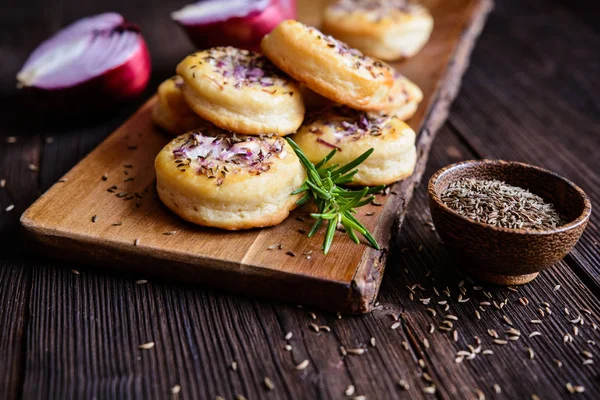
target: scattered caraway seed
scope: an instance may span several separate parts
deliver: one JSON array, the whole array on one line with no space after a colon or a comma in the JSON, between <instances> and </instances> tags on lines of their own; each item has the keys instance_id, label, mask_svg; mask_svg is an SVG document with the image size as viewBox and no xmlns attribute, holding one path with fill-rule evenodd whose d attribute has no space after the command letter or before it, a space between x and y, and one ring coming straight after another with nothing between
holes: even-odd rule
<instances>
[{"instance_id":1,"label":"scattered caraway seed","mask_svg":"<svg viewBox=\"0 0 600 400\"><path fill-rule=\"evenodd\" d=\"M493 385L494 390L496 394L500 394L501 392L501 388L497 383Z\"/></svg>"},{"instance_id":2,"label":"scattered caraway seed","mask_svg":"<svg viewBox=\"0 0 600 400\"><path fill-rule=\"evenodd\" d=\"M111 225L113 226L120 226L124 223L120 221L118 222L116 222Z\"/></svg>"},{"instance_id":3,"label":"scattered caraway seed","mask_svg":"<svg viewBox=\"0 0 600 400\"><path fill-rule=\"evenodd\" d=\"M33 164L29 164L28 167L29 170L33 172L35 172L39 171L39 167L38 166Z\"/></svg>"},{"instance_id":4,"label":"scattered caraway seed","mask_svg":"<svg viewBox=\"0 0 600 400\"><path fill-rule=\"evenodd\" d=\"M155 345L155 343L153 342L148 342L143 344L142 344L137 347L142 350L147 350L152 349Z\"/></svg>"},{"instance_id":5,"label":"scattered caraway seed","mask_svg":"<svg viewBox=\"0 0 600 400\"><path fill-rule=\"evenodd\" d=\"M476 388L474 390L475 394L476 393L478 400L485 400L485 395L480 389Z\"/></svg>"},{"instance_id":6,"label":"scattered caraway seed","mask_svg":"<svg viewBox=\"0 0 600 400\"><path fill-rule=\"evenodd\" d=\"M487 350L483 350L482 354L485 355L490 355L494 354L492 350L486 349Z\"/></svg>"},{"instance_id":7,"label":"scattered caraway seed","mask_svg":"<svg viewBox=\"0 0 600 400\"><path fill-rule=\"evenodd\" d=\"M400 327L401 323L402 322L397 321L399 322L395 322L391 327L392 330L394 330Z\"/></svg>"},{"instance_id":8,"label":"scattered caraway seed","mask_svg":"<svg viewBox=\"0 0 600 400\"><path fill-rule=\"evenodd\" d=\"M418 363L419 365L422 369L426 369L426 365L423 359L418 359Z\"/></svg>"},{"instance_id":9,"label":"scattered caraway seed","mask_svg":"<svg viewBox=\"0 0 600 400\"><path fill-rule=\"evenodd\" d=\"M163 232L163 235L172 236L170 235L174 235L178 232L176 231L166 231L168 232Z\"/></svg>"},{"instance_id":10,"label":"scattered caraway seed","mask_svg":"<svg viewBox=\"0 0 600 400\"><path fill-rule=\"evenodd\" d=\"M108 174L106 173L104 173L101 178L102 181L106 181L108 178Z\"/></svg>"},{"instance_id":11,"label":"scattered caraway seed","mask_svg":"<svg viewBox=\"0 0 600 400\"><path fill-rule=\"evenodd\" d=\"M282 248L282 247L281 243L276 243L278 244L269 245L271 246L267 247L267 250L272 250L277 249L281 250Z\"/></svg>"},{"instance_id":12,"label":"scattered caraway seed","mask_svg":"<svg viewBox=\"0 0 600 400\"><path fill-rule=\"evenodd\" d=\"M581 351L581 354L585 357L589 359L593 358L593 354L591 352L587 351Z\"/></svg>"},{"instance_id":13,"label":"scattered caraway seed","mask_svg":"<svg viewBox=\"0 0 600 400\"><path fill-rule=\"evenodd\" d=\"M275 388L274 384L270 378L269 377L265 377L264 380L265 387L269 390L273 390Z\"/></svg>"},{"instance_id":14,"label":"scattered caraway seed","mask_svg":"<svg viewBox=\"0 0 600 400\"><path fill-rule=\"evenodd\" d=\"M555 292L557 291L562 287L560 286L562 285L558 284L554 287L553 291Z\"/></svg>"},{"instance_id":15,"label":"scattered caraway seed","mask_svg":"<svg viewBox=\"0 0 600 400\"><path fill-rule=\"evenodd\" d=\"M237 371L238 367L238 365L236 361L232 361L231 365L231 369L234 371Z\"/></svg>"},{"instance_id":16,"label":"scattered caraway seed","mask_svg":"<svg viewBox=\"0 0 600 400\"><path fill-rule=\"evenodd\" d=\"M97 215L93 215L91 219L92 223L95 223L97 220Z\"/></svg>"},{"instance_id":17,"label":"scattered caraway seed","mask_svg":"<svg viewBox=\"0 0 600 400\"><path fill-rule=\"evenodd\" d=\"M314 312L310 312L308 313L310 317L314 320L318 319L317 318L316 314Z\"/></svg>"},{"instance_id":18,"label":"scattered caraway seed","mask_svg":"<svg viewBox=\"0 0 600 400\"><path fill-rule=\"evenodd\" d=\"M291 256L291 257L295 257L296 255L293 251L289 250L284 254Z\"/></svg>"},{"instance_id":19,"label":"scattered caraway seed","mask_svg":"<svg viewBox=\"0 0 600 400\"><path fill-rule=\"evenodd\" d=\"M319 327L318 325L314 323L310 323L309 325L315 332L319 332Z\"/></svg>"},{"instance_id":20,"label":"scattered caraway seed","mask_svg":"<svg viewBox=\"0 0 600 400\"><path fill-rule=\"evenodd\" d=\"M13 210L15 206L13 205L15 204L12 204L10 205L5 208L5 212L9 212Z\"/></svg>"},{"instance_id":21,"label":"scattered caraway seed","mask_svg":"<svg viewBox=\"0 0 600 400\"><path fill-rule=\"evenodd\" d=\"M372 347L376 347L376 339L373 337L370 338L370 343Z\"/></svg>"},{"instance_id":22,"label":"scattered caraway seed","mask_svg":"<svg viewBox=\"0 0 600 400\"><path fill-rule=\"evenodd\" d=\"M319 330L323 330L327 332L331 332L331 328L329 326L323 325L324 326L319 326Z\"/></svg>"},{"instance_id":23,"label":"scattered caraway seed","mask_svg":"<svg viewBox=\"0 0 600 400\"><path fill-rule=\"evenodd\" d=\"M170 390L171 394L175 395L179 393L181 391L181 387L180 385L177 385L173 386Z\"/></svg>"},{"instance_id":24,"label":"scattered caraway seed","mask_svg":"<svg viewBox=\"0 0 600 400\"><path fill-rule=\"evenodd\" d=\"M309 364L309 360L306 359L297 365L295 367L296 370L304 370Z\"/></svg>"},{"instance_id":25,"label":"scattered caraway seed","mask_svg":"<svg viewBox=\"0 0 600 400\"><path fill-rule=\"evenodd\" d=\"M360 355L364 354L365 350L366 349L360 348L356 348L354 349L348 349L345 351L349 354Z\"/></svg>"},{"instance_id":26,"label":"scattered caraway seed","mask_svg":"<svg viewBox=\"0 0 600 400\"><path fill-rule=\"evenodd\" d=\"M292 332L288 332L285 336L285 338L284 336L285 340L289 340L293 337L293 333Z\"/></svg>"},{"instance_id":27,"label":"scattered caraway seed","mask_svg":"<svg viewBox=\"0 0 600 400\"><path fill-rule=\"evenodd\" d=\"M429 394L434 394L436 393L436 389L435 386L431 385L433 386L428 386L424 388L423 387L423 392Z\"/></svg>"},{"instance_id":28,"label":"scattered caraway seed","mask_svg":"<svg viewBox=\"0 0 600 400\"><path fill-rule=\"evenodd\" d=\"M494 339L494 341L493 342L498 345L505 345L509 342L508 341L501 339Z\"/></svg>"},{"instance_id":29,"label":"scattered caraway seed","mask_svg":"<svg viewBox=\"0 0 600 400\"><path fill-rule=\"evenodd\" d=\"M528 355L530 359L533 359L535 356L535 354L532 348L527 348Z\"/></svg>"},{"instance_id":30,"label":"scattered caraway seed","mask_svg":"<svg viewBox=\"0 0 600 400\"><path fill-rule=\"evenodd\" d=\"M530 323L535 324L542 324L542 321L538 319L534 319L530 321Z\"/></svg>"},{"instance_id":31,"label":"scattered caraway seed","mask_svg":"<svg viewBox=\"0 0 600 400\"><path fill-rule=\"evenodd\" d=\"M79 271L75 269L71 269L70 271L75 275L80 275L80 272Z\"/></svg>"},{"instance_id":32,"label":"scattered caraway seed","mask_svg":"<svg viewBox=\"0 0 600 400\"><path fill-rule=\"evenodd\" d=\"M144 279L139 279L141 280L136 280L135 283L139 285L147 284L148 282L148 281Z\"/></svg>"},{"instance_id":33,"label":"scattered caraway seed","mask_svg":"<svg viewBox=\"0 0 600 400\"><path fill-rule=\"evenodd\" d=\"M399 384L399 385L401 389L406 391L410 389L410 386L408 382L404 379L400 379Z\"/></svg>"},{"instance_id":34,"label":"scattered caraway seed","mask_svg":"<svg viewBox=\"0 0 600 400\"><path fill-rule=\"evenodd\" d=\"M134 241L134 246L138 246L140 242L140 239L138 238L137 237Z\"/></svg>"},{"instance_id":35,"label":"scattered caraway seed","mask_svg":"<svg viewBox=\"0 0 600 400\"><path fill-rule=\"evenodd\" d=\"M534 331L529 334L529 338L532 338L533 337L542 335L542 333L538 331Z\"/></svg>"},{"instance_id":36,"label":"scattered caraway seed","mask_svg":"<svg viewBox=\"0 0 600 400\"><path fill-rule=\"evenodd\" d=\"M355 387L353 385L349 385L344 392L345 395L349 397L350 396L352 396L355 392Z\"/></svg>"}]
</instances>

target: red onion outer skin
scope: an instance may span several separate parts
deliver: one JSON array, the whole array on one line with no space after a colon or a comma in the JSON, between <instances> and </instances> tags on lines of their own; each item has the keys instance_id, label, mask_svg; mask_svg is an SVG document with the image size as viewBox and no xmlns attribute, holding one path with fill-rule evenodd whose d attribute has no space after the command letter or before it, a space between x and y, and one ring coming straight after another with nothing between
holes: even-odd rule
<instances>
[{"instance_id":1,"label":"red onion outer skin","mask_svg":"<svg viewBox=\"0 0 600 400\"><path fill-rule=\"evenodd\" d=\"M204 24L180 24L189 38L197 48L202 49L219 46L231 46L256 51L260 51L260 42L264 35L268 34L282 21L288 19L296 19L297 15L296 8L296 0L272 0L268 6L262 11L252 13L248 16L231 18L227 20Z\"/></svg>"},{"instance_id":2,"label":"red onion outer skin","mask_svg":"<svg viewBox=\"0 0 600 400\"><path fill-rule=\"evenodd\" d=\"M151 73L151 63L149 51L143 38L140 33L139 37L140 45L132 57L118 67L111 69L96 77L71 87L55 89L46 89L35 87L23 87L22 90L27 106L42 112L74 112L86 114L91 114L116 108L123 103L134 99L140 96L148 84Z\"/></svg>"}]
</instances>

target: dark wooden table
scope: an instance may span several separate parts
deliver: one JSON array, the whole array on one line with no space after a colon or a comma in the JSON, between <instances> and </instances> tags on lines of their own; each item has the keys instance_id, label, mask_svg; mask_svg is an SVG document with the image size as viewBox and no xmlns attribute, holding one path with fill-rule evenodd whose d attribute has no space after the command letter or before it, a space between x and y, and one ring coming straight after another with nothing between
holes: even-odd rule
<instances>
[{"instance_id":1,"label":"dark wooden table","mask_svg":"<svg viewBox=\"0 0 600 400\"><path fill-rule=\"evenodd\" d=\"M153 81L147 95L163 79L172 74L174 63L192 48L167 15L185 1L66 1L54 2L5 0L0 6L0 179L6 179L6 187L0 190L0 209L14 203L15 208L0 215L0 398L112 399L127 398L235 399L237 395L250 399L342 399L349 384L368 399L416 398L505 398L509 399L600 398L600 230L600 218L596 212L578 246L566 259L523 288L480 287L456 272L457 267L431 228L424 186L418 187L388 265L376 310L367 316L340 318L333 314L167 282L135 283L139 278L33 256L20 239L18 219L24 209L125 119L141 102L129 105L109 119L41 123L15 100L15 74L35 45L63 25L79 17L114 8L142 26L154 59ZM532 0L514 1L498 1L478 44L458 98L432 149L425 179L442 166L460 160L485 157L518 160L549 168L575 181L588 193L594 205L600 204L600 28L597 18L582 1L557 2ZM521 332L520 338L503 346L493 344L492 329L502 338L512 326ZM450 333L438 330L445 314L457 316ZM331 330L311 331L310 323L327 326ZM362 354L343 353L341 348L364 349ZM568 383L586 391L572 396ZM139 344L155 342L153 349L139 350ZM274 390L265 388L264 378L272 379ZM294 368L304 360L310 361L304 370ZM8 136L16 136L16 143L5 143ZM27 165L39 165L39 172L32 172ZM468 352L456 362L458 350ZM434 383L435 395L425 392ZM177 396L171 392L179 384L181 390Z\"/></svg>"}]
</instances>

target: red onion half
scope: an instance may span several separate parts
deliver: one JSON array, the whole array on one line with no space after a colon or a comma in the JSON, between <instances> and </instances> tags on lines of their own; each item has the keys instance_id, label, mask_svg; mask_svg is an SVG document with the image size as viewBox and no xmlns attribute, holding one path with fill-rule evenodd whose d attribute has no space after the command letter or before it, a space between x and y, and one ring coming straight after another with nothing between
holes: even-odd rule
<instances>
[{"instance_id":1,"label":"red onion half","mask_svg":"<svg viewBox=\"0 0 600 400\"><path fill-rule=\"evenodd\" d=\"M18 86L35 94L34 99L42 108L49 109L82 110L105 109L119 102L134 99L142 93L149 80L151 69L149 52L138 27L128 22L118 13L104 13L82 19L70 25L42 43L35 49L17 75Z\"/></svg>"},{"instance_id":2,"label":"red onion half","mask_svg":"<svg viewBox=\"0 0 600 400\"><path fill-rule=\"evenodd\" d=\"M204 0L184 7L178 11L172 13L171 17L181 25L192 42L201 49L219 46L231 46L253 50L260 50L260 42L263 36L267 34L282 21L288 19L296 19L296 0Z\"/></svg>"}]
</instances>

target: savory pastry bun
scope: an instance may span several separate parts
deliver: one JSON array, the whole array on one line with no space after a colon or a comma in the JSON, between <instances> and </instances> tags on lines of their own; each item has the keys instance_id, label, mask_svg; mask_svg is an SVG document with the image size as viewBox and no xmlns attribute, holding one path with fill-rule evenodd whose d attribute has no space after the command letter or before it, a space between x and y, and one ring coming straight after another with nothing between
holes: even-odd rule
<instances>
[{"instance_id":1,"label":"savory pastry bun","mask_svg":"<svg viewBox=\"0 0 600 400\"><path fill-rule=\"evenodd\" d=\"M326 98L315 92L302 83L299 86L303 98L305 103L305 107L307 111L320 111L325 108L331 106L335 104L332 100Z\"/></svg>"},{"instance_id":2,"label":"savory pastry bun","mask_svg":"<svg viewBox=\"0 0 600 400\"><path fill-rule=\"evenodd\" d=\"M324 32L330 34L369 55L388 61L411 57L417 53L427 42L433 29L433 19L428 10L424 7L411 0L336 0L327 7L324 14L323 27Z\"/></svg>"},{"instance_id":3,"label":"savory pastry bun","mask_svg":"<svg viewBox=\"0 0 600 400\"><path fill-rule=\"evenodd\" d=\"M296 131L303 121L305 109L301 94L296 83L274 67L268 59L257 53L230 47L218 47L195 53L185 58L177 67L177 72L184 80L183 94L188 105L199 115L219 127L239 133L255 135L270 133L282 136Z\"/></svg>"},{"instance_id":4,"label":"savory pastry bun","mask_svg":"<svg viewBox=\"0 0 600 400\"><path fill-rule=\"evenodd\" d=\"M411 128L394 115L368 113L354 110L344 107L336 106L310 117L300 129L292 138L303 151L311 162L317 163L335 148L337 152L325 165L339 164L343 165L352 161L370 148L374 148L374 153L357 167L358 171L351 185L369 186L386 185L407 177L412 174L416 162L415 133Z\"/></svg>"},{"instance_id":5,"label":"savory pastry bun","mask_svg":"<svg viewBox=\"0 0 600 400\"><path fill-rule=\"evenodd\" d=\"M393 114L403 121L410 119L416 112L420 103L423 98L423 94L421 90L417 85L395 70L394 75L395 82L388 97L388 103L381 111L391 114Z\"/></svg>"},{"instance_id":6,"label":"savory pastry bun","mask_svg":"<svg viewBox=\"0 0 600 400\"><path fill-rule=\"evenodd\" d=\"M205 122L191 110L183 98L181 87L183 86L183 79L177 75L168 79L161 84L158 89L158 101L154 106L152 112L153 122L169 133L176 135L204 126Z\"/></svg>"},{"instance_id":7,"label":"savory pastry bun","mask_svg":"<svg viewBox=\"0 0 600 400\"><path fill-rule=\"evenodd\" d=\"M271 33L262 38L261 47L265 55L279 68L314 91L329 99L356 109L367 110L379 109L386 101L394 81L391 67L384 63L369 57L330 36L325 35L318 30L293 20L282 21Z\"/></svg>"},{"instance_id":8,"label":"savory pastry bun","mask_svg":"<svg viewBox=\"0 0 600 400\"><path fill-rule=\"evenodd\" d=\"M158 195L164 204L183 219L200 225L235 230L276 225L283 221L295 207L299 196L290 194L302 185L306 174L297 156L284 139L274 136L238 136L213 127L189 132L174 139L162 149L155 160L155 165Z\"/></svg>"}]
</instances>

